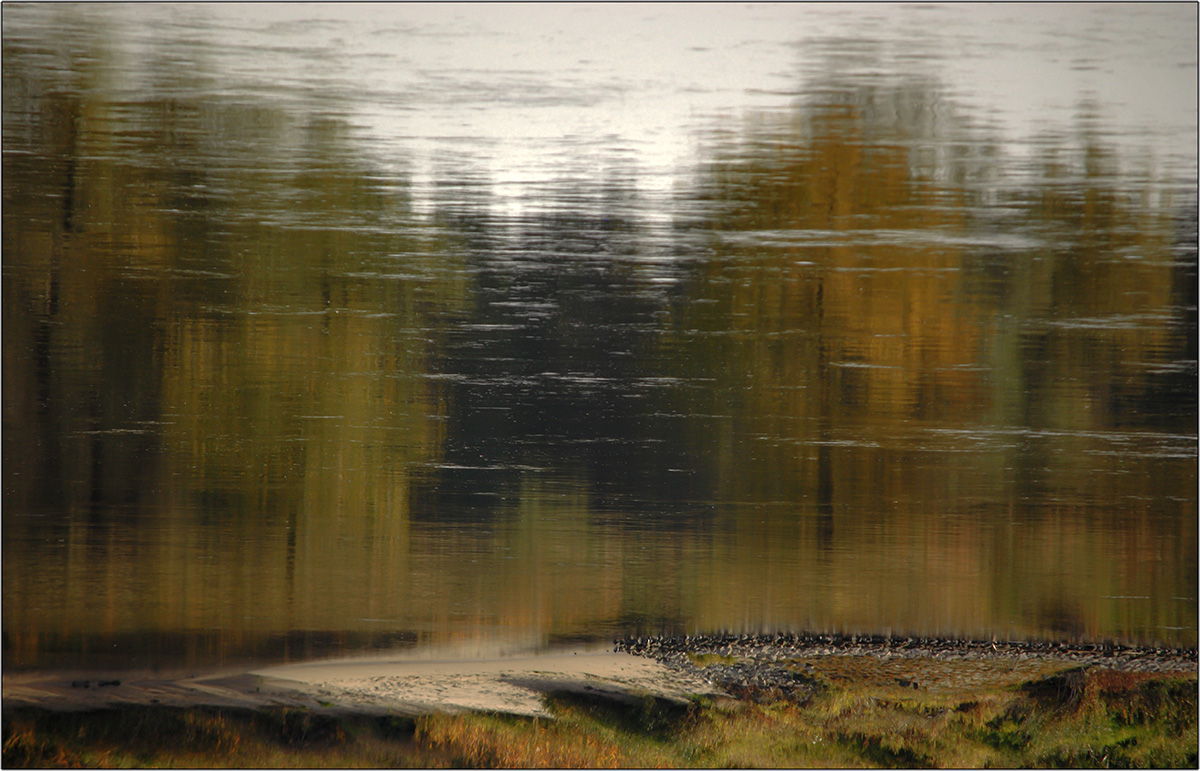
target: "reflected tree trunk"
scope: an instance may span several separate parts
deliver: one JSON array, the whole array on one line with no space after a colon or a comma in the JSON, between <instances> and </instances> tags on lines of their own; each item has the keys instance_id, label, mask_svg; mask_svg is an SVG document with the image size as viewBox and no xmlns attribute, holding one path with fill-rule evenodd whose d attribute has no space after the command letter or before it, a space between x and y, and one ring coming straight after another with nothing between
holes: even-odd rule
<instances>
[{"instance_id":1,"label":"reflected tree trunk","mask_svg":"<svg viewBox=\"0 0 1200 771\"><path fill-rule=\"evenodd\" d=\"M823 278L817 278L816 313L818 334L818 369L817 376L820 386L820 409L818 427L817 510L818 514L817 547L822 554L828 554L832 548L834 533L834 507L833 502L834 488L831 451L831 414L832 406L828 352L823 333L824 327Z\"/></svg>"}]
</instances>

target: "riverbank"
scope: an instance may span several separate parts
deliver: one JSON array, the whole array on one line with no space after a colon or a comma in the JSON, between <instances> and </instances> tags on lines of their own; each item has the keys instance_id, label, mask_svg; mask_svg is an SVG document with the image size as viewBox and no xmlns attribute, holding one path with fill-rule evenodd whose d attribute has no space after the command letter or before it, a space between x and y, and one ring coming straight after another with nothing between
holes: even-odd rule
<instances>
[{"instance_id":1,"label":"riverbank","mask_svg":"<svg viewBox=\"0 0 1200 771\"><path fill-rule=\"evenodd\" d=\"M241 673L115 679L22 675L4 680L4 766L146 766L555 767L874 766L1196 766L1196 651L1014 644L787 636L617 640L616 652L588 651L470 661L376 659L291 665Z\"/></svg>"}]
</instances>

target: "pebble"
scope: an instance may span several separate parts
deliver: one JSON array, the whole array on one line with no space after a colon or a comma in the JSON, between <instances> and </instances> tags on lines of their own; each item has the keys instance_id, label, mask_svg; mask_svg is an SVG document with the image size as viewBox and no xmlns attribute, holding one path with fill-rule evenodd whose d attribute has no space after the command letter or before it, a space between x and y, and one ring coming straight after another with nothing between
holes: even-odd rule
<instances>
[{"instance_id":1,"label":"pebble","mask_svg":"<svg viewBox=\"0 0 1200 771\"><path fill-rule=\"evenodd\" d=\"M774 689L789 694L814 687L816 681L807 673L790 668L786 663L789 659L822 655L861 655L882 658L930 658L939 660L996 659L1025 660L1043 658L1065 660L1080 666L1093 665L1125 670L1160 672L1196 672L1198 651L1193 648L1176 649L1128 646L1116 644L1032 641L961 640L957 639L780 633L763 635L727 634L623 638L614 641L614 650L655 659L674 669L697 671L688 655L714 654L735 659L731 664L716 663L703 667L703 676L714 685L726 688Z\"/></svg>"}]
</instances>

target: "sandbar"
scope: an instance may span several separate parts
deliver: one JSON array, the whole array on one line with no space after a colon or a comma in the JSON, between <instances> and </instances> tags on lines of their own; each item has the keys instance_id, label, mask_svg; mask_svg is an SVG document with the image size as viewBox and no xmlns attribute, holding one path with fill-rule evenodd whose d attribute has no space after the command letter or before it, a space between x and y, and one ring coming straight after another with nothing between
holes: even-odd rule
<instances>
[{"instance_id":1,"label":"sandbar","mask_svg":"<svg viewBox=\"0 0 1200 771\"><path fill-rule=\"evenodd\" d=\"M84 710L133 705L250 707L285 707L360 713L414 715L435 712L489 711L548 718L542 695L553 692L590 694L608 699L635 701L647 697L683 702L695 695L720 695L720 691L696 675L671 669L652 659L609 651L579 650L484 658L392 657L380 656L286 664L247 670L196 672L28 672L3 675L3 707L29 706L60 710Z\"/></svg>"}]
</instances>

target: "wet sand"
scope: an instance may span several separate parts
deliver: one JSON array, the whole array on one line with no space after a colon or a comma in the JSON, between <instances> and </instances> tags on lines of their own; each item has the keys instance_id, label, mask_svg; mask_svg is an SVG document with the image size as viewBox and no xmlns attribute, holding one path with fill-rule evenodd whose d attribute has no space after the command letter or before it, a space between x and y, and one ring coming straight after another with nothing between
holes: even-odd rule
<instances>
[{"instance_id":1,"label":"wet sand","mask_svg":"<svg viewBox=\"0 0 1200 771\"><path fill-rule=\"evenodd\" d=\"M5 674L3 681L3 707L33 706L61 710L83 710L130 705L272 707L289 707L373 714L421 714L430 712L495 711L532 716L548 716L541 699L543 693L567 691L635 701L646 695L682 702L694 694L714 694L718 692L696 675L675 671L652 659L604 651L586 650L484 659L374 658L323 661L268 667L254 670L201 673L123 672L98 673L56 672Z\"/></svg>"},{"instance_id":2,"label":"wet sand","mask_svg":"<svg viewBox=\"0 0 1200 771\"><path fill-rule=\"evenodd\" d=\"M276 683L297 683L306 692L323 701L411 714L435 711L495 711L532 716L549 716L543 705L541 695L552 692L588 693L616 700L636 700L645 695L681 702L696 694L717 694L714 688L695 675L674 671L660 662L623 653L588 651L489 659L455 660L350 661L324 662L276 667L256 673Z\"/></svg>"},{"instance_id":3,"label":"wet sand","mask_svg":"<svg viewBox=\"0 0 1200 771\"><path fill-rule=\"evenodd\" d=\"M318 707L319 703L305 692L302 687L243 671L170 672L146 671L42 671L5 674L3 678L3 705L5 709L20 707L38 707L52 710L77 711L137 705L157 705L175 707L211 706L256 708L269 706Z\"/></svg>"}]
</instances>

